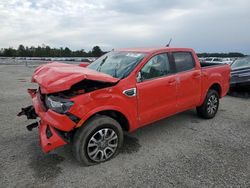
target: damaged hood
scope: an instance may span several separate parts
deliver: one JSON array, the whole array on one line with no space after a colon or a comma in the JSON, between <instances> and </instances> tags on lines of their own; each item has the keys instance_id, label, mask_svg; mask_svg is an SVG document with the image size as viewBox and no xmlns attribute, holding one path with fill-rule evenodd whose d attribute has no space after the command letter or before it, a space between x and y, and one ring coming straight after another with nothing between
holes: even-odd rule
<instances>
[{"instance_id":1,"label":"damaged hood","mask_svg":"<svg viewBox=\"0 0 250 188\"><path fill-rule=\"evenodd\" d=\"M76 84L77 83L86 79L91 80L109 83L115 83L119 81L119 79L103 73L93 70L75 65L67 64L63 63L53 62L54 63L50 63L43 65L39 66L35 71L32 77L32 82L38 83L41 89L41 92L46 94L51 93L53 93L70 89L72 85Z\"/></svg>"}]
</instances>

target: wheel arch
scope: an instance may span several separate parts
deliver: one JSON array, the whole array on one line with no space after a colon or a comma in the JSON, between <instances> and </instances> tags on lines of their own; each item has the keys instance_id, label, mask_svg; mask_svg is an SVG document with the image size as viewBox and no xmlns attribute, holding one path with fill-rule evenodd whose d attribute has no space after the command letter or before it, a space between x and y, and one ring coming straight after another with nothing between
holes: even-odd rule
<instances>
[{"instance_id":1,"label":"wheel arch","mask_svg":"<svg viewBox=\"0 0 250 188\"><path fill-rule=\"evenodd\" d=\"M208 90L212 89L218 92L218 93L221 98L222 94L222 88L220 84L218 83L213 83L209 88Z\"/></svg>"},{"instance_id":2,"label":"wheel arch","mask_svg":"<svg viewBox=\"0 0 250 188\"><path fill-rule=\"evenodd\" d=\"M205 89L203 94L202 92L202 96L200 102L198 106L202 105L202 104L204 101L207 95L208 91L212 89L218 92L220 99L222 96L222 89L221 84L217 82L213 82L209 87L207 87L206 91Z\"/></svg>"},{"instance_id":3,"label":"wheel arch","mask_svg":"<svg viewBox=\"0 0 250 188\"><path fill-rule=\"evenodd\" d=\"M110 117L114 119L120 124L122 129L125 131L131 131L132 127L132 123L133 124L129 119L128 115L124 115L126 114L122 112L119 110L110 108L108 109L100 109L93 111L89 113L83 118L82 118L76 126L76 128L78 128L82 126L88 121L98 115L105 115Z\"/></svg>"}]
</instances>

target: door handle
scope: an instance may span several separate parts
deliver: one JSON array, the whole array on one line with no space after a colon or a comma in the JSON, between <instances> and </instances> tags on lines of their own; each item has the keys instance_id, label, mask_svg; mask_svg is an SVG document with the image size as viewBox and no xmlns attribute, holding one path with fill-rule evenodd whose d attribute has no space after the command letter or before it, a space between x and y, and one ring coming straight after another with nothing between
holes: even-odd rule
<instances>
[{"instance_id":1,"label":"door handle","mask_svg":"<svg viewBox=\"0 0 250 188\"><path fill-rule=\"evenodd\" d=\"M192 77L196 79L200 78L201 74L199 73L195 73L191 76L194 76Z\"/></svg>"},{"instance_id":2,"label":"door handle","mask_svg":"<svg viewBox=\"0 0 250 188\"><path fill-rule=\"evenodd\" d=\"M175 85L176 81L177 80L169 80L167 85Z\"/></svg>"},{"instance_id":3,"label":"door handle","mask_svg":"<svg viewBox=\"0 0 250 188\"><path fill-rule=\"evenodd\" d=\"M132 97L136 96L136 88L129 88L131 89L124 90L123 93L125 95L128 97Z\"/></svg>"}]
</instances>

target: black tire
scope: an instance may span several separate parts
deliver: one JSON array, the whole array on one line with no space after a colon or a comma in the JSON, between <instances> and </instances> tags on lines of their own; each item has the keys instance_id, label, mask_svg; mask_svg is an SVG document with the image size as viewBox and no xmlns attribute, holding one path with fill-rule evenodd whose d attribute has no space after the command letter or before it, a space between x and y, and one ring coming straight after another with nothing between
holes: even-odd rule
<instances>
[{"instance_id":1,"label":"black tire","mask_svg":"<svg viewBox=\"0 0 250 188\"><path fill-rule=\"evenodd\" d=\"M209 91L208 89L207 95L202 105L196 108L196 109L198 116L199 116L205 119L209 119L213 118L216 114L218 110L219 106L219 95L217 91L212 89L210 89ZM216 100L217 102L212 103L214 104L213 109L210 104L212 100ZM213 110L210 109L212 108Z\"/></svg>"},{"instance_id":2,"label":"black tire","mask_svg":"<svg viewBox=\"0 0 250 188\"><path fill-rule=\"evenodd\" d=\"M107 161L116 156L118 153L123 143L123 131L119 123L114 119L108 116L102 115L97 115L95 116L89 120L77 130L73 138L73 154L78 161L85 166L88 166L96 164ZM107 158L107 159L99 161L95 161L90 157L94 157L88 154L93 153L93 152L90 152L91 147L90 145L93 140L97 141L95 136L99 136L97 138L103 139L101 140L103 141L98 141L98 147L96 144L97 142L95 142L93 147L98 149L93 149L98 151L97 152L98 154L95 159L97 160L98 157L103 158ZM105 136L107 136L108 132L110 135L113 134L118 136L113 145L117 145L115 151L114 149L109 151L109 145L111 141L109 140L105 140L104 142L104 138L109 138ZM107 143L105 144L101 149L101 144L99 144L103 142ZM104 136L98 133L105 133L105 135ZM110 157L107 157L109 153ZM104 148L105 146L106 144L106 148Z\"/></svg>"}]
</instances>

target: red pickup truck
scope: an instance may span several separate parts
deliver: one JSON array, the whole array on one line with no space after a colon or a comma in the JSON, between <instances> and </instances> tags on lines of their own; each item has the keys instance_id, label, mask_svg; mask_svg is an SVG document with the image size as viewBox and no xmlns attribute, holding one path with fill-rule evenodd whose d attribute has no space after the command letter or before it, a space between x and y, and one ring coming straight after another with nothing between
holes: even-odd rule
<instances>
[{"instance_id":1,"label":"red pickup truck","mask_svg":"<svg viewBox=\"0 0 250 188\"><path fill-rule=\"evenodd\" d=\"M186 110L196 108L198 116L208 119L214 117L218 109L220 98L226 95L229 88L230 73L230 69L229 65L212 63L200 63L196 54L192 49L184 48L175 48L163 47L165 48L139 49L125 49L112 51L104 55L89 65L82 64L81 66L59 63L55 62L42 65L36 69L32 77L32 81L38 84L38 89L27 89L32 98L33 105L23 108L19 115L25 115L30 119L40 118L39 122L26 126L30 130L39 125L40 143L44 152L48 152L58 147L72 142L73 152L77 160L86 165L91 165L109 160L117 154L123 142L123 132L126 131L130 132L148 124Z\"/></svg>"}]
</instances>

